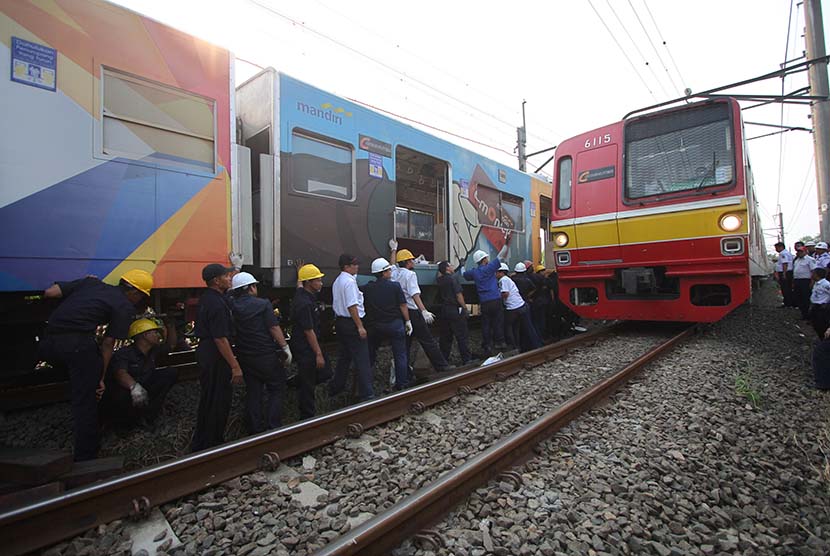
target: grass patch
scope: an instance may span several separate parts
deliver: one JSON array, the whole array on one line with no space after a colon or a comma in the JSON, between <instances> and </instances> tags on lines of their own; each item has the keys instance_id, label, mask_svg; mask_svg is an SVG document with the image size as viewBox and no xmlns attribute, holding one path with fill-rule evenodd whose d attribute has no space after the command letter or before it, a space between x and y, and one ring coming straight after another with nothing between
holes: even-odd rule
<instances>
[{"instance_id":1,"label":"grass patch","mask_svg":"<svg viewBox=\"0 0 830 556\"><path fill-rule=\"evenodd\" d=\"M762 402L762 396L760 386L753 376L751 370L747 370L736 374L735 379L735 387L737 395L744 397L756 409L760 407Z\"/></svg>"}]
</instances>

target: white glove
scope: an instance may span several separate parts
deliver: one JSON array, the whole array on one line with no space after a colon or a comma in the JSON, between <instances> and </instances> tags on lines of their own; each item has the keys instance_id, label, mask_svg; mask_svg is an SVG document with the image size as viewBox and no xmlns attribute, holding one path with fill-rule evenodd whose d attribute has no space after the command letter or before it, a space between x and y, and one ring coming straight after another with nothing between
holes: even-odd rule
<instances>
[{"instance_id":1,"label":"white glove","mask_svg":"<svg viewBox=\"0 0 830 556\"><path fill-rule=\"evenodd\" d=\"M411 336L413 332L413 327L411 322L409 321L405 321L405 331L407 336Z\"/></svg>"},{"instance_id":2,"label":"white glove","mask_svg":"<svg viewBox=\"0 0 830 556\"><path fill-rule=\"evenodd\" d=\"M509 243L505 243L505 244L500 250L497 255L498 259L503 262L507 260L509 249Z\"/></svg>"},{"instance_id":3,"label":"white glove","mask_svg":"<svg viewBox=\"0 0 830 556\"><path fill-rule=\"evenodd\" d=\"M285 356L284 365L286 366L290 365L293 359L292 353L288 344L286 342L286 345L280 348L284 354Z\"/></svg>"},{"instance_id":4,"label":"white glove","mask_svg":"<svg viewBox=\"0 0 830 556\"><path fill-rule=\"evenodd\" d=\"M230 252L228 256L229 256L229 260L232 266L238 270L241 270L244 262L244 256L240 253L234 252Z\"/></svg>"},{"instance_id":5,"label":"white glove","mask_svg":"<svg viewBox=\"0 0 830 556\"><path fill-rule=\"evenodd\" d=\"M463 309L462 307L458 307L458 314L461 315L463 314Z\"/></svg>"},{"instance_id":6,"label":"white glove","mask_svg":"<svg viewBox=\"0 0 830 556\"><path fill-rule=\"evenodd\" d=\"M422 317L423 317L426 324L430 325L434 322L435 318L434 314L425 309L421 311Z\"/></svg>"},{"instance_id":7,"label":"white glove","mask_svg":"<svg viewBox=\"0 0 830 556\"><path fill-rule=\"evenodd\" d=\"M397 250L398 246L398 243L395 238L391 238L388 243L389 246L391 250Z\"/></svg>"},{"instance_id":8,"label":"white glove","mask_svg":"<svg viewBox=\"0 0 830 556\"><path fill-rule=\"evenodd\" d=\"M143 407L149 404L149 396L147 391L136 381L130 389L133 406L138 407Z\"/></svg>"}]
</instances>

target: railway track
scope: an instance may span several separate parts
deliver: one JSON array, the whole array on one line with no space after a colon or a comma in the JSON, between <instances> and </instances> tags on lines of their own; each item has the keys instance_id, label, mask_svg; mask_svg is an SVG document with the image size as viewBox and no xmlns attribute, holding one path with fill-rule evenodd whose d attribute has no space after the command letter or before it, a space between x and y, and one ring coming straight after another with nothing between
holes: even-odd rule
<instances>
[{"instance_id":1,"label":"railway track","mask_svg":"<svg viewBox=\"0 0 830 556\"><path fill-rule=\"evenodd\" d=\"M524 369L554 360L573 348L596 341L620 326L611 325L486 366L465 371L376 400L347 408L275 431L247 438L213 449L68 492L60 496L15 509L0 515L0 537L8 539L3 549L10 554L21 554L48 546L94 527L126 516L145 514L153 507L257 470L275 470L281 461L310 451L344 437L357 437L371 427L396 419L405 414L422 412L429 406L497 381L502 381Z\"/></svg>"},{"instance_id":2,"label":"railway track","mask_svg":"<svg viewBox=\"0 0 830 556\"><path fill-rule=\"evenodd\" d=\"M559 430L609 396L648 363L690 335L694 328L690 327L658 345L622 369L592 385L556 408L503 439L473 458L379 514L334 540L316 553L315 556L376 555L387 554L413 535L437 550L441 545L441 534L426 528L440 520L477 488L500 476L513 481L509 468L523 463L532 457L534 448L540 443L556 434Z\"/></svg>"}]
</instances>

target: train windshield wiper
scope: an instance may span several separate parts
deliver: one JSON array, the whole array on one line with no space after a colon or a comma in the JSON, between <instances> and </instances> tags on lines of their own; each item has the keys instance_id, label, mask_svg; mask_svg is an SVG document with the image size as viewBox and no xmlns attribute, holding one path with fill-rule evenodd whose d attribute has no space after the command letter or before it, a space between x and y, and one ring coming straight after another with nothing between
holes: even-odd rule
<instances>
[{"instance_id":1,"label":"train windshield wiper","mask_svg":"<svg viewBox=\"0 0 830 556\"><path fill-rule=\"evenodd\" d=\"M717 163L716 158L716 151L713 150L713 156L711 168L711 176L713 179L713 185L715 184L716 178L716 167ZM710 172L706 172L697 186L695 190L700 190L704 185L705 181L709 176Z\"/></svg>"}]
</instances>

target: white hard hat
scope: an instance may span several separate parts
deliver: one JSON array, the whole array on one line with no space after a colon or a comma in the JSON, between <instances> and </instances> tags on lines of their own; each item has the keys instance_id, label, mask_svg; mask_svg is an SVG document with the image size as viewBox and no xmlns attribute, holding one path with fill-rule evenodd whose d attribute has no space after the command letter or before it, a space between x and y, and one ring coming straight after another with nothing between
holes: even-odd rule
<instances>
[{"instance_id":1,"label":"white hard hat","mask_svg":"<svg viewBox=\"0 0 830 556\"><path fill-rule=\"evenodd\" d=\"M816 249L823 249L827 250L828 248L828 244L825 242L822 241L815 244Z\"/></svg>"},{"instance_id":2,"label":"white hard hat","mask_svg":"<svg viewBox=\"0 0 830 556\"><path fill-rule=\"evenodd\" d=\"M509 267L506 263L502 262L498 270L506 272L509 272Z\"/></svg>"},{"instance_id":3,"label":"white hard hat","mask_svg":"<svg viewBox=\"0 0 830 556\"><path fill-rule=\"evenodd\" d=\"M474 263L478 264L483 259L488 257L487 253L481 250L476 250L473 255L473 259Z\"/></svg>"},{"instance_id":4,"label":"white hard hat","mask_svg":"<svg viewBox=\"0 0 830 556\"><path fill-rule=\"evenodd\" d=\"M526 266L523 262L520 262L516 264L514 268L515 272L521 273L527 271L527 267Z\"/></svg>"},{"instance_id":5,"label":"white hard hat","mask_svg":"<svg viewBox=\"0 0 830 556\"><path fill-rule=\"evenodd\" d=\"M817 244L813 241L809 241L805 243L805 247L813 246L814 248L816 245Z\"/></svg>"},{"instance_id":6,"label":"white hard hat","mask_svg":"<svg viewBox=\"0 0 830 556\"><path fill-rule=\"evenodd\" d=\"M245 272L241 272L233 276L232 283L232 289L243 288L253 284L257 284L259 282L249 273Z\"/></svg>"},{"instance_id":7,"label":"white hard hat","mask_svg":"<svg viewBox=\"0 0 830 556\"><path fill-rule=\"evenodd\" d=\"M386 259L381 257L374 260L371 264L371 270L372 274L383 272L392 268L392 266Z\"/></svg>"}]
</instances>

